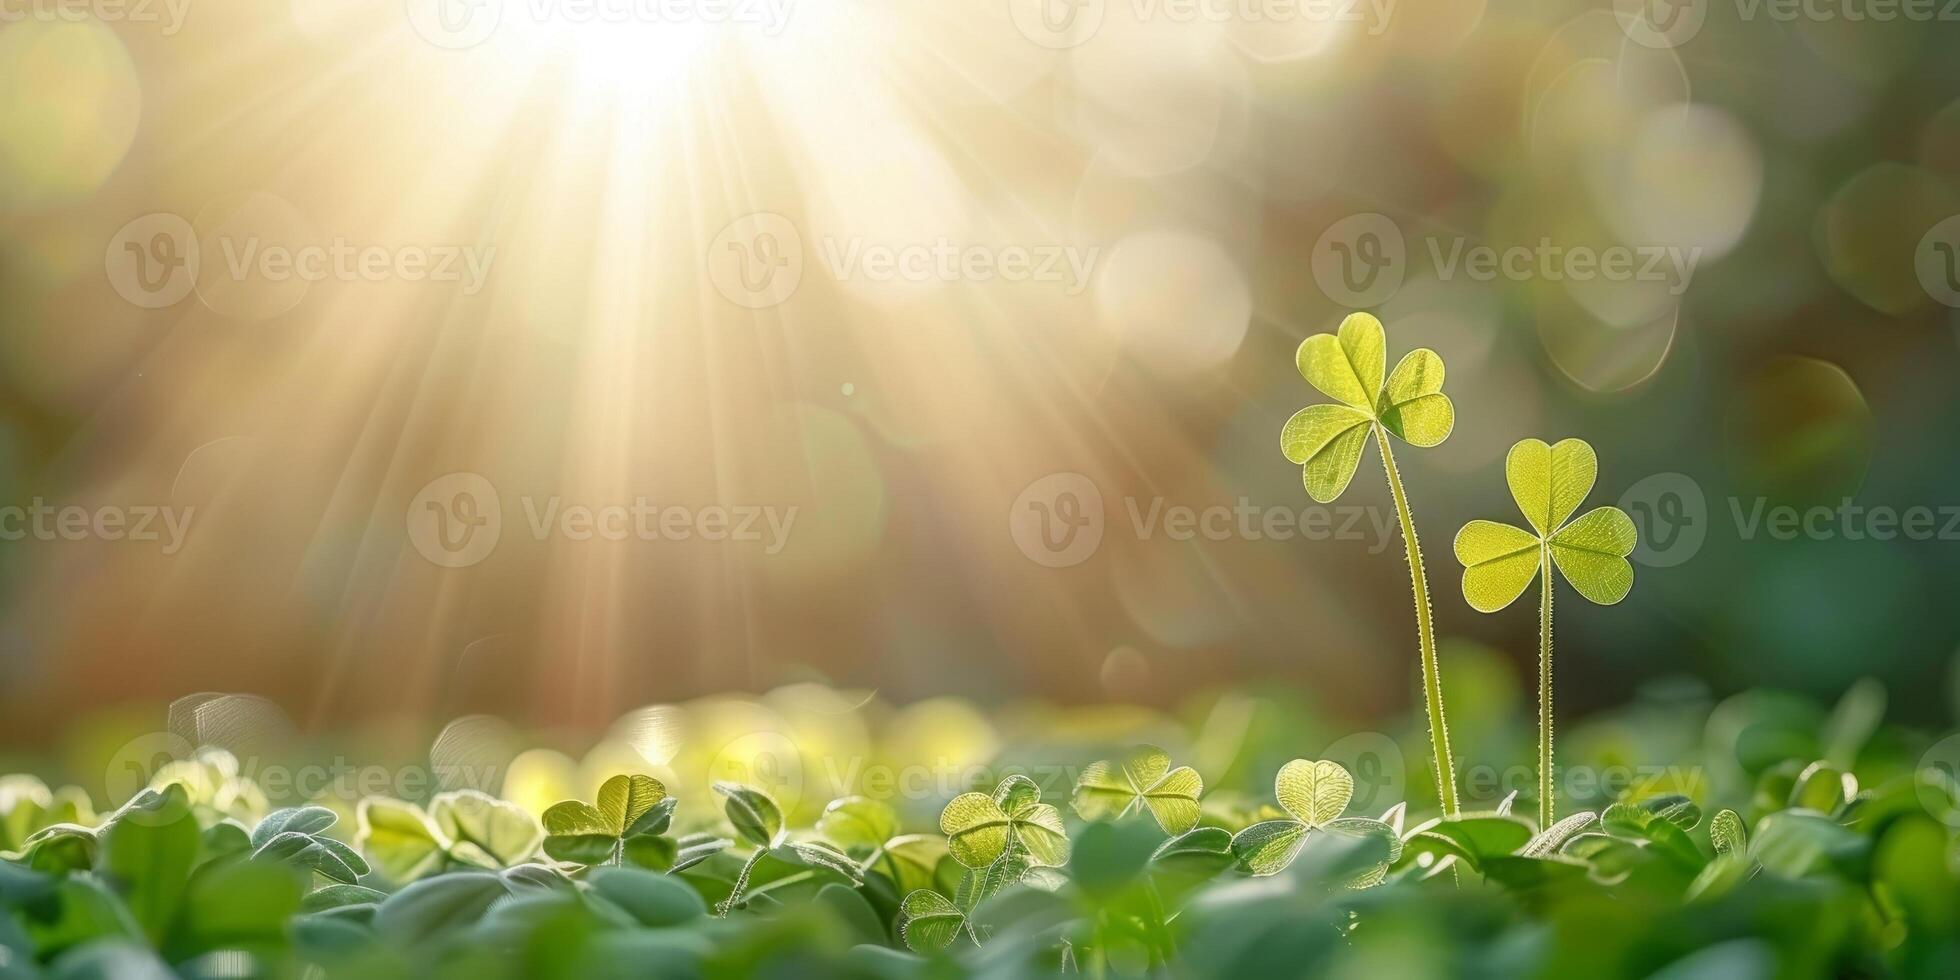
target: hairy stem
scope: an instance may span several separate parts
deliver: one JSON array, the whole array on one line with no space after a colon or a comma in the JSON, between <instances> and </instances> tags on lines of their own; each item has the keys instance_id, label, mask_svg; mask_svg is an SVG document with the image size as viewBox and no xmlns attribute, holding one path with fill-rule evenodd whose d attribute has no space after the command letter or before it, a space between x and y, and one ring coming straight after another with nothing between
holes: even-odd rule
<instances>
[{"instance_id":1,"label":"hairy stem","mask_svg":"<svg viewBox=\"0 0 1960 980\"><path fill-rule=\"evenodd\" d=\"M1549 827L1554 822L1555 804L1553 792L1552 647L1552 614L1553 592L1552 569L1549 545L1541 545L1541 637L1539 669L1538 810L1540 828Z\"/></svg>"},{"instance_id":2,"label":"hairy stem","mask_svg":"<svg viewBox=\"0 0 1960 980\"><path fill-rule=\"evenodd\" d=\"M759 846L745 862L728 897L721 905L718 912L718 917L726 917L742 898L750 877L755 866L767 851Z\"/></svg>"},{"instance_id":3,"label":"hairy stem","mask_svg":"<svg viewBox=\"0 0 1960 980\"><path fill-rule=\"evenodd\" d=\"M1418 627L1422 675L1440 804L1445 815L1454 815L1459 811L1452 756L1449 744L1426 578L1418 540L1402 483L1384 430L1378 423L1373 429L1381 452L1387 478L1397 510L1412 578L1412 589Z\"/></svg>"}]
</instances>

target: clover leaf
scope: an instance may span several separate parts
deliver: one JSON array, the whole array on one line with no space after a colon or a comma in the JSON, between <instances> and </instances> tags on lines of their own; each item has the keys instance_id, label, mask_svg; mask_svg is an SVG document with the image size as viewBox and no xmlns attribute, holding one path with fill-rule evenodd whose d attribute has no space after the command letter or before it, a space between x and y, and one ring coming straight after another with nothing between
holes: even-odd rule
<instances>
[{"instance_id":1,"label":"clover leaf","mask_svg":"<svg viewBox=\"0 0 1960 980\"><path fill-rule=\"evenodd\" d=\"M1425 569L1410 507L1387 435L1392 434L1417 447L1431 447L1443 443L1455 426L1454 406L1442 390L1445 374L1443 361L1433 350L1419 349L1407 354L1385 378L1386 344L1382 323L1369 313L1355 312L1344 318L1336 333L1309 336L1296 352L1296 367L1310 384L1340 403L1309 406L1294 415L1282 428L1280 449L1289 461L1302 466L1304 487L1314 500L1323 504L1337 499L1350 483L1370 435L1376 440L1396 509L1410 570L1425 699L1439 800L1446 815L1455 813L1458 806Z\"/></svg>"},{"instance_id":2,"label":"clover leaf","mask_svg":"<svg viewBox=\"0 0 1960 980\"><path fill-rule=\"evenodd\" d=\"M1352 775L1337 762L1295 759L1282 767L1275 778L1275 797L1289 817L1251 824L1232 836L1230 849L1240 870L1255 876L1274 875L1291 865L1313 831L1320 830L1352 837L1378 836L1390 842L1390 862L1399 854L1399 839L1390 824L1370 818L1342 816L1355 792ZM1385 876L1387 863L1367 869L1348 883L1355 888L1379 883Z\"/></svg>"},{"instance_id":3,"label":"clover leaf","mask_svg":"<svg viewBox=\"0 0 1960 980\"><path fill-rule=\"evenodd\" d=\"M732 782L715 782L711 788L726 798L724 813L740 838L753 846L753 851L744 862L727 898L717 905L717 915L724 917L749 897L748 883L757 863L766 855L817 871L827 871L843 877L854 886L862 883L863 869L846 853L834 846L820 841L791 840L781 807L767 792Z\"/></svg>"},{"instance_id":4,"label":"clover leaf","mask_svg":"<svg viewBox=\"0 0 1960 980\"><path fill-rule=\"evenodd\" d=\"M1120 818L1138 809L1147 809L1163 831L1174 836L1195 827L1200 815L1199 800L1203 792L1203 780L1191 766L1171 768L1169 755L1154 745L1138 745L1124 762L1097 761L1084 769L1078 777L1071 802L1076 814L1088 820Z\"/></svg>"},{"instance_id":5,"label":"clover leaf","mask_svg":"<svg viewBox=\"0 0 1960 980\"><path fill-rule=\"evenodd\" d=\"M383 797L363 798L356 811L358 829L355 843L389 879L405 884L438 869L464 867L492 870L518 865L535 853L544 836L538 821L518 806L471 789L437 794L426 811L409 802Z\"/></svg>"},{"instance_id":6,"label":"clover leaf","mask_svg":"<svg viewBox=\"0 0 1960 980\"><path fill-rule=\"evenodd\" d=\"M677 801L668 796L662 782L645 775L617 775L604 782L597 795L595 805L576 800L560 802L547 809L541 817L545 833L542 850L556 860L585 865L619 865L630 859L634 863L662 869L672 864L675 842L665 838Z\"/></svg>"},{"instance_id":7,"label":"clover leaf","mask_svg":"<svg viewBox=\"0 0 1960 980\"><path fill-rule=\"evenodd\" d=\"M900 894L932 884L937 863L947 852L944 839L934 834L902 834L896 813L884 802L860 796L836 799L826 807L817 824L817 831L858 860L860 868L867 873L875 869L884 873Z\"/></svg>"},{"instance_id":8,"label":"clover leaf","mask_svg":"<svg viewBox=\"0 0 1960 980\"><path fill-rule=\"evenodd\" d=\"M1538 817L1541 828L1553 825L1555 813L1552 784L1551 650L1552 570L1554 565L1583 597L1607 606L1623 600L1632 587L1633 569L1627 559L1636 545L1637 533L1631 518L1617 507L1602 506L1576 518L1571 517L1595 485L1598 458L1590 445L1576 438L1549 445L1535 438L1517 442L1506 457L1506 478L1513 497L1531 530L1485 520L1470 521L1456 536L1454 551L1464 570L1462 588L1467 602L1479 612L1496 612L1513 603L1542 571L1538 778Z\"/></svg>"},{"instance_id":9,"label":"clover leaf","mask_svg":"<svg viewBox=\"0 0 1960 980\"><path fill-rule=\"evenodd\" d=\"M1325 504L1338 498L1353 478L1368 438L1376 426L1416 446L1427 448L1443 443L1454 427L1454 405L1441 391L1445 373L1442 360L1433 350L1419 349L1407 354L1385 380L1385 336L1381 321L1367 313L1353 313L1344 319L1336 334L1316 334L1302 343L1296 355L1297 368L1310 384L1341 404L1311 406L1295 414L1285 425L1281 438L1282 450L1290 461L1303 466L1304 485L1314 500Z\"/></svg>"},{"instance_id":10,"label":"clover leaf","mask_svg":"<svg viewBox=\"0 0 1960 980\"><path fill-rule=\"evenodd\" d=\"M940 826L947 839L950 853L961 864L974 870L992 865L1015 844L1024 849L1032 865L1058 867L1068 862L1069 843L1059 811L1053 806L1040 802L1040 789L1029 777L1015 774L1002 781L991 796L973 791L956 797L942 810Z\"/></svg>"},{"instance_id":11,"label":"clover leaf","mask_svg":"<svg viewBox=\"0 0 1960 980\"><path fill-rule=\"evenodd\" d=\"M323 834L339 819L333 811L319 805L276 810L266 816L251 832L253 858L269 858L314 871L332 880L351 884L371 871L369 864L350 847Z\"/></svg>"}]
</instances>

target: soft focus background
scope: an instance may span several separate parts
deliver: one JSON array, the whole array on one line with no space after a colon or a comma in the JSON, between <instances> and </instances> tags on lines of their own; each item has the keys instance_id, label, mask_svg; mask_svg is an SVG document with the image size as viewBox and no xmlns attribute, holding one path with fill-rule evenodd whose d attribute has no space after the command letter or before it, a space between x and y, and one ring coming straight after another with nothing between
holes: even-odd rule
<instances>
[{"instance_id":1,"label":"soft focus background","mask_svg":"<svg viewBox=\"0 0 1960 980\"><path fill-rule=\"evenodd\" d=\"M1462 604L1448 541L1472 517L1514 520L1501 458L1517 438L1584 436L1602 457L1592 503L1621 502L1647 538L1630 599L1609 609L1560 600L1559 712L1573 718L1647 696L1695 701L1765 684L1832 700L1859 676L1884 682L1895 718L1950 722L1960 580L1960 265L1960 25L1940 18L1771 17L1767 7L1691 2L1667 34L1597 1L1405 0L1351 8L1356 20L1248 15L1290 5L1110 3L878 0L680 6L681 20L606 22L569 3L514 4L482 43L403 0L158 0L139 21L131 8L0 21L0 496L17 509L0 544L0 746L99 759L192 691L250 692L247 728L362 729L411 747L472 712L586 747L628 709L724 691L772 691L778 721L956 696L977 703L1125 703L1179 712L1201 731L1220 689L1255 688L1316 719L1316 738L1407 726L1416 674L1407 571L1375 450L1313 541L1259 530L1311 506L1276 442L1286 417L1316 400L1291 358L1301 339L1364 307L1387 322L1391 358L1420 345L1442 352L1459 423L1448 443L1397 455L1429 559L1447 690L1466 720L1528 715L1537 618L1528 603L1485 617ZM631 504L637 498L698 517L716 506L796 515L777 541L597 540L531 526L532 508ZM501 516L494 549L458 557L428 546L431 519L475 520ZM1045 552L1039 519L1086 515L1088 487L1102 508L1093 547ZM1029 269L965 263L882 276L867 262L944 245ZM1562 276L1544 248L1635 253L1634 274ZM182 539L130 540L95 517L186 516ZM362 255L307 279L255 257L337 248ZM1881 540L1855 508L1929 509L1927 529ZM1820 505L1833 513L1780 538L1751 516ZM1487 277L1453 258L1487 248L1533 255ZM82 509L86 528L33 532L34 506ZM1233 512L1180 536L1155 520L1180 508ZM974 741L944 751L990 758L1000 733L970 717ZM922 732L968 717L962 702L928 701ZM1694 256L1693 275L1639 274L1649 256Z\"/></svg>"}]
</instances>

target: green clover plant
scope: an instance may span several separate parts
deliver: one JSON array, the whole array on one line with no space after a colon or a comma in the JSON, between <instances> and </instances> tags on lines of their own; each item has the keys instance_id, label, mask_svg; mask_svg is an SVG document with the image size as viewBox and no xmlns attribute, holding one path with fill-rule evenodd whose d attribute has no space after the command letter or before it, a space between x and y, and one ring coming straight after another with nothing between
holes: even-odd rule
<instances>
[{"instance_id":1,"label":"green clover plant","mask_svg":"<svg viewBox=\"0 0 1960 980\"><path fill-rule=\"evenodd\" d=\"M1084 768L1078 778L1071 801L1074 811L1085 820L1118 819L1138 810L1148 810L1164 833L1177 836L1193 828L1199 820L1203 781L1192 767L1171 768L1169 755L1155 745L1136 746L1123 762L1098 761Z\"/></svg>"},{"instance_id":2,"label":"green clover plant","mask_svg":"<svg viewBox=\"0 0 1960 980\"><path fill-rule=\"evenodd\" d=\"M1386 352L1383 324L1371 314L1357 312L1345 317L1336 334L1317 334L1306 339L1295 354L1298 370L1312 386L1340 403L1308 406L1288 420L1281 435L1281 449L1290 461L1302 465L1305 488L1314 501L1327 504L1338 498L1351 481L1371 433L1379 447L1387 480L1395 503L1410 568L1424 690L1440 804L1447 815L1455 813L1458 806L1426 576L1408 502L1387 435L1392 434L1417 447L1428 448L1443 443L1454 427L1454 406L1442 390L1445 364L1432 349L1411 350L1385 378Z\"/></svg>"},{"instance_id":3,"label":"green clover plant","mask_svg":"<svg viewBox=\"0 0 1960 980\"><path fill-rule=\"evenodd\" d=\"M767 855L806 868L811 872L827 871L843 877L854 886L862 884L863 870L849 855L829 844L817 841L792 840L782 809L775 799L762 790L730 782L715 782L711 788L726 798L725 815L741 840L754 849L744 862L727 898L716 906L717 916L725 917L745 900L760 892L749 892L748 884L757 864ZM803 878L799 874L795 879L784 878L770 884L776 887Z\"/></svg>"},{"instance_id":4,"label":"green clover plant","mask_svg":"<svg viewBox=\"0 0 1960 980\"><path fill-rule=\"evenodd\" d=\"M1589 443L1569 438L1554 445L1528 438L1512 446L1505 463L1507 483L1531 530L1480 519L1463 526L1455 540L1455 556L1464 565L1463 593L1473 609L1490 614L1511 605L1542 572L1539 680L1538 814L1541 828L1553 825L1555 812L1553 793L1552 644L1553 569L1554 565L1583 597L1605 606L1620 602L1632 588L1633 570L1627 559L1636 545L1637 533L1631 518L1615 506L1601 506L1576 518L1571 517L1595 485L1598 458Z\"/></svg>"},{"instance_id":5,"label":"green clover plant","mask_svg":"<svg viewBox=\"0 0 1960 980\"><path fill-rule=\"evenodd\" d=\"M444 868L475 868L493 870L520 864L537 850L544 837L538 821L522 808L472 789L437 794L426 811L412 803L385 797L371 797L361 800L356 813L358 830L355 843L389 879L403 884Z\"/></svg>"},{"instance_id":6,"label":"green clover plant","mask_svg":"<svg viewBox=\"0 0 1960 980\"><path fill-rule=\"evenodd\" d=\"M976 945L980 940L970 916L981 903L1023 880L1046 887L1055 883L1043 873L1068 863L1070 844L1058 809L1041 801L1039 786L1024 775L1015 774L1002 781L992 795L972 791L953 798L942 811L940 825L951 857L965 869L951 898L930 888L912 890L901 903L901 939L917 953L942 949L964 931Z\"/></svg>"},{"instance_id":7,"label":"green clover plant","mask_svg":"<svg viewBox=\"0 0 1960 980\"><path fill-rule=\"evenodd\" d=\"M1261 877L1279 873L1292 864L1312 832L1317 830L1351 837L1378 836L1390 843L1390 863L1399 855L1399 839L1393 827L1384 821L1362 817L1342 817L1355 792L1352 775L1337 762L1296 759L1283 766L1275 776L1275 797L1288 817L1251 824L1232 836L1231 850L1241 871ZM1385 862L1350 883L1360 888L1384 880L1388 866Z\"/></svg>"}]
</instances>

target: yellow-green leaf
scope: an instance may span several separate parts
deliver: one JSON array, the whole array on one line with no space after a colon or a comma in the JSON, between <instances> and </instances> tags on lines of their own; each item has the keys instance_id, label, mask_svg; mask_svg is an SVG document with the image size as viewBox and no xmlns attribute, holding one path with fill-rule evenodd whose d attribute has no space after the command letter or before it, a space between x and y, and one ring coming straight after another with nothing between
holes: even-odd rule
<instances>
[{"instance_id":1,"label":"yellow-green leaf","mask_svg":"<svg viewBox=\"0 0 1960 980\"><path fill-rule=\"evenodd\" d=\"M1337 499L1353 479L1371 428L1365 424L1348 429L1336 437L1303 467L1303 483L1311 498L1320 503L1329 503Z\"/></svg>"},{"instance_id":2,"label":"yellow-green leaf","mask_svg":"<svg viewBox=\"0 0 1960 980\"><path fill-rule=\"evenodd\" d=\"M1596 603L1610 605L1625 599L1632 586L1633 570L1627 559L1636 545L1637 531L1630 517L1615 506L1603 506L1587 513L1559 530L1551 539L1551 555L1559 569L1581 595Z\"/></svg>"},{"instance_id":3,"label":"yellow-green leaf","mask_svg":"<svg viewBox=\"0 0 1960 980\"><path fill-rule=\"evenodd\" d=\"M867 853L883 846L898 834L898 819L890 806L884 802L861 796L852 796L835 800L828 805L817 823L818 832L843 848Z\"/></svg>"},{"instance_id":4,"label":"yellow-green leaf","mask_svg":"<svg viewBox=\"0 0 1960 980\"><path fill-rule=\"evenodd\" d=\"M1339 817L1346 808L1354 792L1353 778L1345 768L1335 762L1295 759L1279 769L1275 782L1276 797L1281 807L1299 821L1310 827L1319 826Z\"/></svg>"},{"instance_id":5,"label":"yellow-green leaf","mask_svg":"<svg viewBox=\"0 0 1960 980\"><path fill-rule=\"evenodd\" d=\"M1170 834L1181 834L1196 825L1200 815L1200 800L1203 790L1203 782L1198 773L1190 767L1180 767L1168 773L1144 793L1144 803L1162 830Z\"/></svg>"},{"instance_id":6,"label":"yellow-green leaf","mask_svg":"<svg viewBox=\"0 0 1960 980\"><path fill-rule=\"evenodd\" d=\"M649 776L641 775L618 775L609 779L601 786L596 801L598 811L609 824L615 836L622 835L630 825L667 795L663 783Z\"/></svg>"},{"instance_id":7,"label":"yellow-green leaf","mask_svg":"<svg viewBox=\"0 0 1960 980\"><path fill-rule=\"evenodd\" d=\"M1122 764L1104 761L1093 763L1080 773L1073 796L1074 810L1085 819L1096 820L1123 816L1136 807L1147 807L1162 829L1171 834L1183 833L1196 823L1204 784L1194 769L1185 766L1171 771L1169 755L1155 746L1139 745Z\"/></svg>"},{"instance_id":8,"label":"yellow-green leaf","mask_svg":"<svg viewBox=\"0 0 1960 980\"><path fill-rule=\"evenodd\" d=\"M1306 825L1294 820L1275 820L1253 824L1233 836L1231 842L1231 850L1240 869L1257 877L1276 874L1291 864L1304 844L1310 829Z\"/></svg>"},{"instance_id":9,"label":"yellow-green leaf","mask_svg":"<svg viewBox=\"0 0 1960 980\"><path fill-rule=\"evenodd\" d=\"M1103 820L1122 816L1138 801L1138 794L1130 779L1126 776L1123 768L1109 761L1097 761L1085 767L1080 773L1072 795L1072 808L1085 820Z\"/></svg>"},{"instance_id":10,"label":"yellow-green leaf","mask_svg":"<svg viewBox=\"0 0 1960 980\"><path fill-rule=\"evenodd\" d=\"M1541 542L1537 537L1519 528L1491 521L1476 520L1464 525L1455 539L1454 548L1457 559L1464 565L1463 590L1466 600L1477 611L1488 613L1503 609L1518 598L1536 576L1541 562Z\"/></svg>"},{"instance_id":11,"label":"yellow-green leaf","mask_svg":"<svg viewBox=\"0 0 1960 980\"><path fill-rule=\"evenodd\" d=\"M531 856L540 844L542 833L539 822L520 806L490 796L479 791L466 789L440 794L431 801L429 815L444 835L457 844L473 844L500 866L513 866Z\"/></svg>"},{"instance_id":12,"label":"yellow-green leaf","mask_svg":"<svg viewBox=\"0 0 1960 980\"><path fill-rule=\"evenodd\" d=\"M1306 339L1296 353L1296 363L1303 377L1324 394L1362 411L1372 413L1382 387L1385 368L1385 337L1380 321L1368 313L1354 313L1343 319L1337 335L1317 334Z\"/></svg>"},{"instance_id":13,"label":"yellow-green leaf","mask_svg":"<svg viewBox=\"0 0 1960 980\"><path fill-rule=\"evenodd\" d=\"M1514 445L1506 459L1507 483L1520 510L1541 536L1548 536L1563 525L1591 490L1597 475L1597 457L1591 445L1574 437L1550 446L1538 439L1526 439Z\"/></svg>"},{"instance_id":14,"label":"yellow-green leaf","mask_svg":"<svg viewBox=\"0 0 1960 980\"><path fill-rule=\"evenodd\" d=\"M961 864L969 868L984 868L998 858L1007 847L1011 820L990 795L976 792L960 794L949 802L941 813L940 830L946 835L949 852Z\"/></svg>"},{"instance_id":15,"label":"yellow-green leaf","mask_svg":"<svg viewBox=\"0 0 1960 980\"><path fill-rule=\"evenodd\" d=\"M1030 864L1048 867L1059 867L1067 863L1070 852L1070 844L1061 815L1055 806L1047 804L1034 804L1012 818L1012 830L1026 853Z\"/></svg>"},{"instance_id":16,"label":"yellow-green leaf","mask_svg":"<svg viewBox=\"0 0 1960 980\"><path fill-rule=\"evenodd\" d=\"M1290 461L1305 466L1305 484L1317 501L1328 502L1338 497L1351 479L1365 443L1370 415L1345 405L1322 404L1307 407L1293 415L1282 429L1281 450Z\"/></svg>"},{"instance_id":17,"label":"yellow-green leaf","mask_svg":"<svg viewBox=\"0 0 1960 980\"><path fill-rule=\"evenodd\" d=\"M925 954L941 950L951 943L964 925L966 916L952 901L936 892L920 889L908 894L901 904L902 923L900 927L901 940L916 953Z\"/></svg>"},{"instance_id":18,"label":"yellow-green leaf","mask_svg":"<svg viewBox=\"0 0 1960 980\"><path fill-rule=\"evenodd\" d=\"M359 801L356 812L357 832L355 846L369 857L373 865L392 881L406 883L415 880L435 867L448 845L438 827L414 804L383 797L370 797Z\"/></svg>"},{"instance_id":19,"label":"yellow-green leaf","mask_svg":"<svg viewBox=\"0 0 1960 980\"><path fill-rule=\"evenodd\" d=\"M1444 376L1444 363L1435 352L1426 348L1412 351L1402 359L1389 377L1378 407L1378 417L1390 432L1416 446L1429 447L1442 443L1454 428L1454 409L1450 399L1441 393Z\"/></svg>"}]
</instances>

